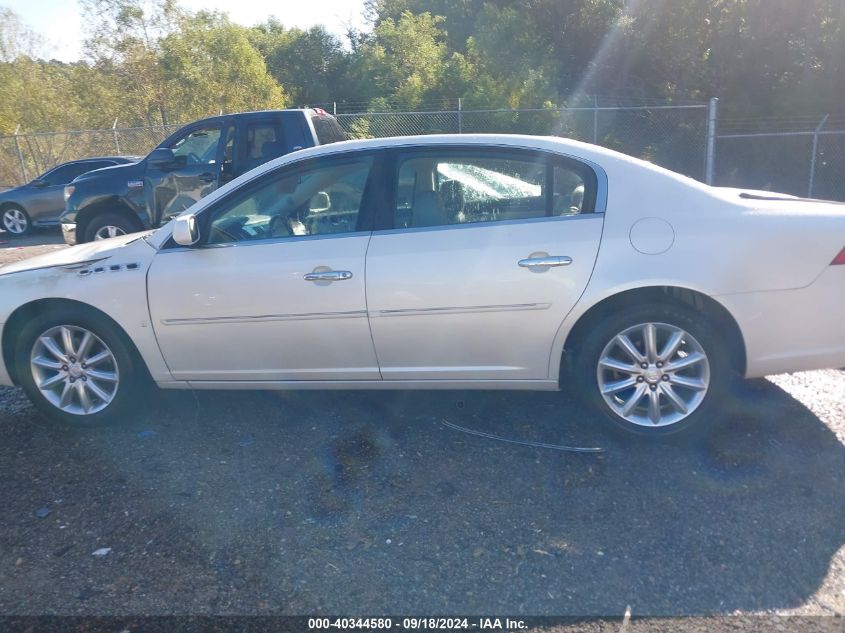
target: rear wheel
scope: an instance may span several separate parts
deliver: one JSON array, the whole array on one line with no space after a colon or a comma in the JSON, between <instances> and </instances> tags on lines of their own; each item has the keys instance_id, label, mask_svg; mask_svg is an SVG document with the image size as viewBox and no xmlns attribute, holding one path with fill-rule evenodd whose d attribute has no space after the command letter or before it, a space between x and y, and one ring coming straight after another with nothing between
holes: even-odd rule
<instances>
[{"instance_id":1,"label":"rear wheel","mask_svg":"<svg viewBox=\"0 0 845 633\"><path fill-rule=\"evenodd\" d=\"M723 403L735 374L726 353L708 322L687 307L672 305L634 307L607 316L597 322L577 351L575 370L581 393L619 428L635 434L655 436L671 434L697 427L701 429L721 417L717 406Z\"/></svg>"},{"instance_id":2,"label":"rear wheel","mask_svg":"<svg viewBox=\"0 0 845 633\"><path fill-rule=\"evenodd\" d=\"M19 206L15 205L9 205L4 208L0 217L3 229L12 236L22 236L30 232L31 228L31 221L25 210Z\"/></svg>"},{"instance_id":3,"label":"rear wheel","mask_svg":"<svg viewBox=\"0 0 845 633\"><path fill-rule=\"evenodd\" d=\"M51 420L72 424L86 424L114 422L127 414L132 404L137 401L148 381L148 376L140 364L140 360L123 333L105 317L81 310L61 309L36 317L25 326L20 334L15 352L16 369L20 384L35 406Z\"/></svg>"},{"instance_id":4,"label":"rear wheel","mask_svg":"<svg viewBox=\"0 0 845 633\"><path fill-rule=\"evenodd\" d=\"M126 217L117 213L103 213L94 217L88 224L85 231L85 242L103 240L134 232L141 230L137 223Z\"/></svg>"}]
</instances>

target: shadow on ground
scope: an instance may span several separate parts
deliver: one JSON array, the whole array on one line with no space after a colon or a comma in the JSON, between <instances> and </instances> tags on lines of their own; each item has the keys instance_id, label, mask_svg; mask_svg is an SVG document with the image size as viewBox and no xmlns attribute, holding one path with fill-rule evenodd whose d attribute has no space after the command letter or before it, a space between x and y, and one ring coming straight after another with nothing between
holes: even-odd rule
<instances>
[{"instance_id":1,"label":"shadow on ground","mask_svg":"<svg viewBox=\"0 0 845 633\"><path fill-rule=\"evenodd\" d=\"M819 419L771 382L747 383L737 404L725 403L725 417L703 440L659 445L617 437L564 393L402 392L163 393L140 418L119 428L71 430L48 426L27 409L0 422L4 439L0 452L0 611L4 613L181 613L494 614L615 615L630 605L637 615L708 614L799 606L819 587L834 554L845 542L845 449ZM510 445L444 428L442 420L489 433L547 443L606 447L602 456L570 454ZM43 506L51 513L41 520L33 513ZM99 548L112 548L104 557L91 556Z\"/></svg>"}]
</instances>

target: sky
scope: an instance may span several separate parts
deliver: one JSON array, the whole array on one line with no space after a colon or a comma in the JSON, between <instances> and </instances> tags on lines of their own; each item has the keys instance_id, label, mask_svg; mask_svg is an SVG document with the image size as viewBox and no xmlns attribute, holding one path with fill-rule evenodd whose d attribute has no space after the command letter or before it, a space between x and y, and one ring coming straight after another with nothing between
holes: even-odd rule
<instances>
[{"instance_id":1,"label":"sky","mask_svg":"<svg viewBox=\"0 0 845 633\"><path fill-rule=\"evenodd\" d=\"M305 28L322 23L332 32L343 36L347 25L364 28L362 16L363 0L236 0L180 0L179 4L190 10L216 10L228 13L232 21L248 26L265 20L273 14L284 26ZM44 38L43 57L76 62L81 56L81 41L83 37L79 8L75 0L0 0L0 6L8 7L20 16L24 23Z\"/></svg>"}]
</instances>

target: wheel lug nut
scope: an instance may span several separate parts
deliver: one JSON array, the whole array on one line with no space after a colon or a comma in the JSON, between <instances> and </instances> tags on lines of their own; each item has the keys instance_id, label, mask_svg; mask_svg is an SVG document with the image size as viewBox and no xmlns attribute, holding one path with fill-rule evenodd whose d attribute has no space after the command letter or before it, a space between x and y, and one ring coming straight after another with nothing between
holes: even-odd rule
<instances>
[{"instance_id":1,"label":"wheel lug nut","mask_svg":"<svg viewBox=\"0 0 845 633\"><path fill-rule=\"evenodd\" d=\"M664 375L662 378L663 381L667 381L667 383L670 379L670 376L668 375Z\"/></svg>"},{"instance_id":2,"label":"wheel lug nut","mask_svg":"<svg viewBox=\"0 0 845 633\"><path fill-rule=\"evenodd\" d=\"M87 376L84 376L84 374L81 378L82 381L85 382L87 381Z\"/></svg>"},{"instance_id":3,"label":"wheel lug nut","mask_svg":"<svg viewBox=\"0 0 845 633\"><path fill-rule=\"evenodd\" d=\"M642 363L641 366L642 369L646 369L648 368L648 364L646 363Z\"/></svg>"},{"instance_id":4,"label":"wheel lug nut","mask_svg":"<svg viewBox=\"0 0 845 633\"><path fill-rule=\"evenodd\" d=\"M82 370L87 369L87 365L84 363L82 363L81 366Z\"/></svg>"},{"instance_id":5,"label":"wheel lug nut","mask_svg":"<svg viewBox=\"0 0 845 633\"><path fill-rule=\"evenodd\" d=\"M656 365L658 368L662 368L663 367L663 363L661 362L657 362Z\"/></svg>"},{"instance_id":6,"label":"wheel lug nut","mask_svg":"<svg viewBox=\"0 0 845 633\"><path fill-rule=\"evenodd\" d=\"M644 379L642 376L638 376L637 378L637 382L640 383L641 383L645 380Z\"/></svg>"},{"instance_id":7,"label":"wheel lug nut","mask_svg":"<svg viewBox=\"0 0 845 633\"><path fill-rule=\"evenodd\" d=\"M657 385L655 384L651 384L650 387L651 390L653 391L657 389Z\"/></svg>"},{"instance_id":8,"label":"wheel lug nut","mask_svg":"<svg viewBox=\"0 0 845 633\"><path fill-rule=\"evenodd\" d=\"M71 377L69 381L71 382L69 383L75 383L75 378Z\"/></svg>"},{"instance_id":9,"label":"wheel lug nut","mask_svg":"<svg viewBox=\"0 0 845 633\"><path fill-rule=\"evenodd\" d=\"M66 365L64 365L61 367L62 371L68 371L68 366Z\"/></svg>"}]
</instances>

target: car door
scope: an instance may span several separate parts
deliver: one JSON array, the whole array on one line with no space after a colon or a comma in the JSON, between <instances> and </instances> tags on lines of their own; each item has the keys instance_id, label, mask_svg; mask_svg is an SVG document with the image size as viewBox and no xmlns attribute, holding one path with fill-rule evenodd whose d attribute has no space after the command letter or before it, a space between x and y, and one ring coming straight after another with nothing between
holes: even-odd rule
<instances>
[{"instance_id":1,"label":"car door","mask_svg":"<svg viewBox=\"0 0 845 633\"><path fill-rule=\"evenodd\" d=\"M227 159L226 148L231 147L234 126L216 121L193 126L167 145L174 153L175 163L168 165L158 165L148 162L145 170L144 185L147 203L153 211L153 217L161 223L185 210L194 203L217 188Z\"/></svg>"},{"instance_id":2,"label":"car door","mask_svg":"<svg viewBox=\"0 0 845 633\"><path fill-rule=\"evenodd\" d=\"M174 379L194 381L268 381L379 380L379 372L366 315L365 278L365 255L371 233L372 220L367 201L367 187L375 159L359 154L351 158L314 160L280 168L235 190L199 215L202 243L192 249L166 245L155 258L148 275L148 292L153 328Z\"/></svg>"},{"instance_id":3,"label":"car door","mask_svg":"<svg viewBox=\"0 0 845 633\"><path fill-rule=\"evenodd\" d=\"M591 167L573 160L534 152L477 146L471 149L443 148L403 152L395 156L392 200L389 204L388 228L374 231L367 257L367 295L372 332L383 380L543 380L549 377L550 350L557 330L586 287L597 255L604 217L598 212L598 177Z\"/></svg>"}]
</instances>

